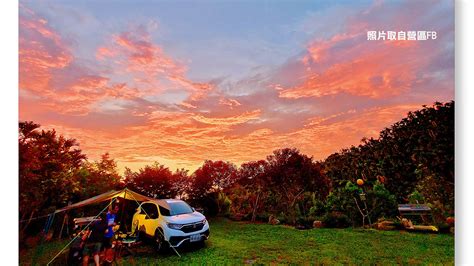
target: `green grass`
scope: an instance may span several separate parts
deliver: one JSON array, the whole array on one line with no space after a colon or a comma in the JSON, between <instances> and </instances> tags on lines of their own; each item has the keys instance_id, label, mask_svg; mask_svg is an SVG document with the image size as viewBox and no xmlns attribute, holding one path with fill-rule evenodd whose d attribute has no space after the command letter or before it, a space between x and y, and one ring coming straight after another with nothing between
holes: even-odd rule
<instances>
[{"instance_id":1,"label":"green grass","mask_svg":"<svg viewBox=\"0 0 474 266\"><path fill-rule=\"evenodd\" d=\"M412 233L400 231L383 231L356 229L325 229L299 230L284 225L251 224L243 222L234 222L224 219L215 219L210 221L211 231L211 237L204 248L190 247L178 249L182 257L170 253L164 255L155 253L152 248L147 246L137 249L137 256L127 256L118 261L119 265L185 265L192 264L196 265L209 264L338 264L379 264L383 265L404 264L429 264L433 265L448 264L454 264L454 239L453 235ZM41 265L49 261L65 242L47 243L43 249L43 254L39 261ZM29 264L35 251L31 250L20 257L21 264Z\"/></svg>"}]
</instances>

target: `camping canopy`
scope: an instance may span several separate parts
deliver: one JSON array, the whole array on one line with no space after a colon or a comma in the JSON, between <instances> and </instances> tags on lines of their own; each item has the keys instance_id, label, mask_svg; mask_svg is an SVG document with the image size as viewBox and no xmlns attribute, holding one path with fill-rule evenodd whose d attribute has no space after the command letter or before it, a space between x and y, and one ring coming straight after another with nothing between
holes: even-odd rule
<instances>
[{"instance_id":1,"label":"camping canopy","mask_svg":"<svg viewBox=\"0 0 474 266\"><path fill-rule=\"evenodd\" d=\"M154 199L140 194L130 190L127 188L117 191L113 190L93 197L76 203L57 210L53 213L49 214L47 222L45 226L44 235L48 235L47 234L52 224L55 214L77 208L83 207L89 205L111 200L118 197L129 200L133 200L139 202L154 200ZM69 242L64 246L62 250L57 253L51 260L48 264L49 265L81 234L79 233ZM172 245L171 247L179 257L180 255ZM67 215L65 215L63 225L63 227L66 220L67 222ZM105 209L103 209L96 217L100 215ZM61 228L61 237L63 228ZM86 226L87 228L92 221ZM85 230L84 227L81 232Z\"/></svg>"},{"instance_id":2,"label":"camping canopy","mask_svg":"<svg viewBox=\"0 0 474 266\"><path fill-rule=\"evenodd\" d=\"M142 195L127 188L117 191L113 190L76 203L57 210L54 213L58 213L85 206L110 200L118 197L129 200L135 200L140 202L144 201L153 200L152 198Z\"/></svg>"}]
</instances>

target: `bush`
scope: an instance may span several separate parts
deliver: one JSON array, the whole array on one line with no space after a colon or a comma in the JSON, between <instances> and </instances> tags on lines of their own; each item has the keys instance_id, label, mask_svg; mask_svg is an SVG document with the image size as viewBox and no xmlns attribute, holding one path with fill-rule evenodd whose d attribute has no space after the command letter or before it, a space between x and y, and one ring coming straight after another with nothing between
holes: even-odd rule
<instances>
[{"instance_id":1,"label":"bush","mask_svg":"<svg viewBox=\"0 0 474 266\"><path fill-rule=\"evenodd\" d=\"M316 201L314 205L310 208L309 212L309 216L313 217L318 216L324 215L325 212L326 214L326 208L325 204L321 201Z\"/></svg>"},{"instance_id":2,"label":"bush","mask_svg":"<svg viewBox=\"0 0 474 266\"><path fill-rule=\"evenodd\" d=\"M359 188L351 182L349 180L344 187L340 187L332 191L329 195L326 202L326 207L327 213L322 218L326 217L328 213L336 212L345 214L349 219L350 223L355 226L359 223L360 219L360 215L354 202L354 197L357 197L360 192L361 192Z\"/></svg>"},{"instance_id":3,"label":"bush","mask_svg":"<svg viewBox=\"0 0 474 266\"><path fill-rule=\"evenodd\" d=\"M291 222L292 216L284 213L285 212L280 212L277 216L277 218L280 222L282 224L287 224Z\"/></svg>"},{"instance_id":4,"label":"bush","mask_svg":"<svg viewBox=\"0 0 474 266\"><path fill-rule=\"evenodd\" d=\"M296 224L296 225L304 228L307 229L313 228L313 223L315 219L310 217L301 217L297 219Z\"/></svg>"},{"instance_id":5,"label":"bush","mask_svg":"<svg viewBox=\"0 0 474 266\"><path fill-rule=\"evenodd\" d=\"M269 214L265 212L265 213L258 214L256 215L256 219L254 220L261 222L266 222L264 223L268 222L270 215L271 214Z\"/></svg>"},{"instance_id":6,"label":"bush","mask_svg":"<svg viewBox=\"0 0 474 266\"><path fill-rule=\"evenodd\" d=\"M326 209L330 212L337 212L345 214L349 221L353 226L362 225L362 217L357 207L356 200L361 208L364 208L363 202L360 199L360 195L363 191L362 189L351 182L349 180L344 187L338 188L329 194L326 204ZM372 187L368 185L364 188L367 200L366 203L369 210L369 214L372 221L375 221L381 217L391 218L396 216L397 206L395 197L377 180Z\"/></svg>"},{"instance_id":7,"label":"bush","mask_svg":"<svg viewBox=\"0 0 474 266\"><path fill-rule=\"evenodd\" d=\"M345 228L350 226L351 222L348 216L340 212L330 212L323 216L322 221L325 227L332 228Z\"/></svg>"},{"instance_id":8,"label":"bush","mask_svg":"<svg viewBox=\"0 0 474 266\"><path fill-rule=\"evenodd\" d=\"M378 181L376 181L372 189L367 192L368 204L371 211L370 215L372 220L376 220L381 217L396 217L397 213L398 206L397 205L396 197L387 190L383 184Z\"/></svg>"},{"instance_id":9,"label":"bush","mask_svg":"<svg viewBox=\"0 0 474 266\"><path fill-rule=\"evenodd\" d=\"M224 193L220 192L218 195L216 200L219 207L220 208L219 215L227 217L230 216L230 207L232 203L231 201Z\"/></svg>"}]
</instances>

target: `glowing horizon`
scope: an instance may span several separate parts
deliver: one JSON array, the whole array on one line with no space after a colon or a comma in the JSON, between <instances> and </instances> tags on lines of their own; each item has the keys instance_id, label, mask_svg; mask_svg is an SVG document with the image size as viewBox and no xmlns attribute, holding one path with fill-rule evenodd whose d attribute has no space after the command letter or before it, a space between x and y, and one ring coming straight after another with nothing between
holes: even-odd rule
<instances>
[{"instance_id":1,"label":"glowing horizon","mask_svg":"<svg viewBox=\"0 0 474 266\"><path fill-rule=\"evenodd\" d=\"M124 2L80 3L49 1L20 1L20 82L20 120L30 120L67 137L77 139L83 152L93 161L107 152L117 161L121 172L126 166L134 170L157 161L173 170L183 168L193 171L206 159L230 161L238 165L247 161L263 159L275 149L293 147L318 160L351 145L358 145L363 137L377 137L380 130L405 117L408 111L413 111L436 102L454 100L454 6L450 1L387 1L336 2L332 1L314 3L310 1L268 3L264 2L186 2L156 1L141 5ZM436 40L416 41L367 41L367 30L399 31L416 30L438 32Z\"/></svg>"}]
</instances>

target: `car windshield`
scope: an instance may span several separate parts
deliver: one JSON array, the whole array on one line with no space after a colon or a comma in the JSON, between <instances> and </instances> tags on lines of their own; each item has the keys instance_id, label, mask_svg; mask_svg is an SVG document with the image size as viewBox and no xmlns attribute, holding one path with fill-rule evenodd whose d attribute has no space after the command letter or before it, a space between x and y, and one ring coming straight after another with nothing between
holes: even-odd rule
<instances>
[{"instance_id":1,"label":"car windshield","mask_svg":"<svg viewBox=\"0 0 474 266\"><path fill-rule=\"evenodd\" d=\"M169 212L170 216L178 215L183 214L192 213L193 211L192 209L187 203L183 202L169 202L168 205L169 205L171 209Z\"/></svg>"}]
</instances>

